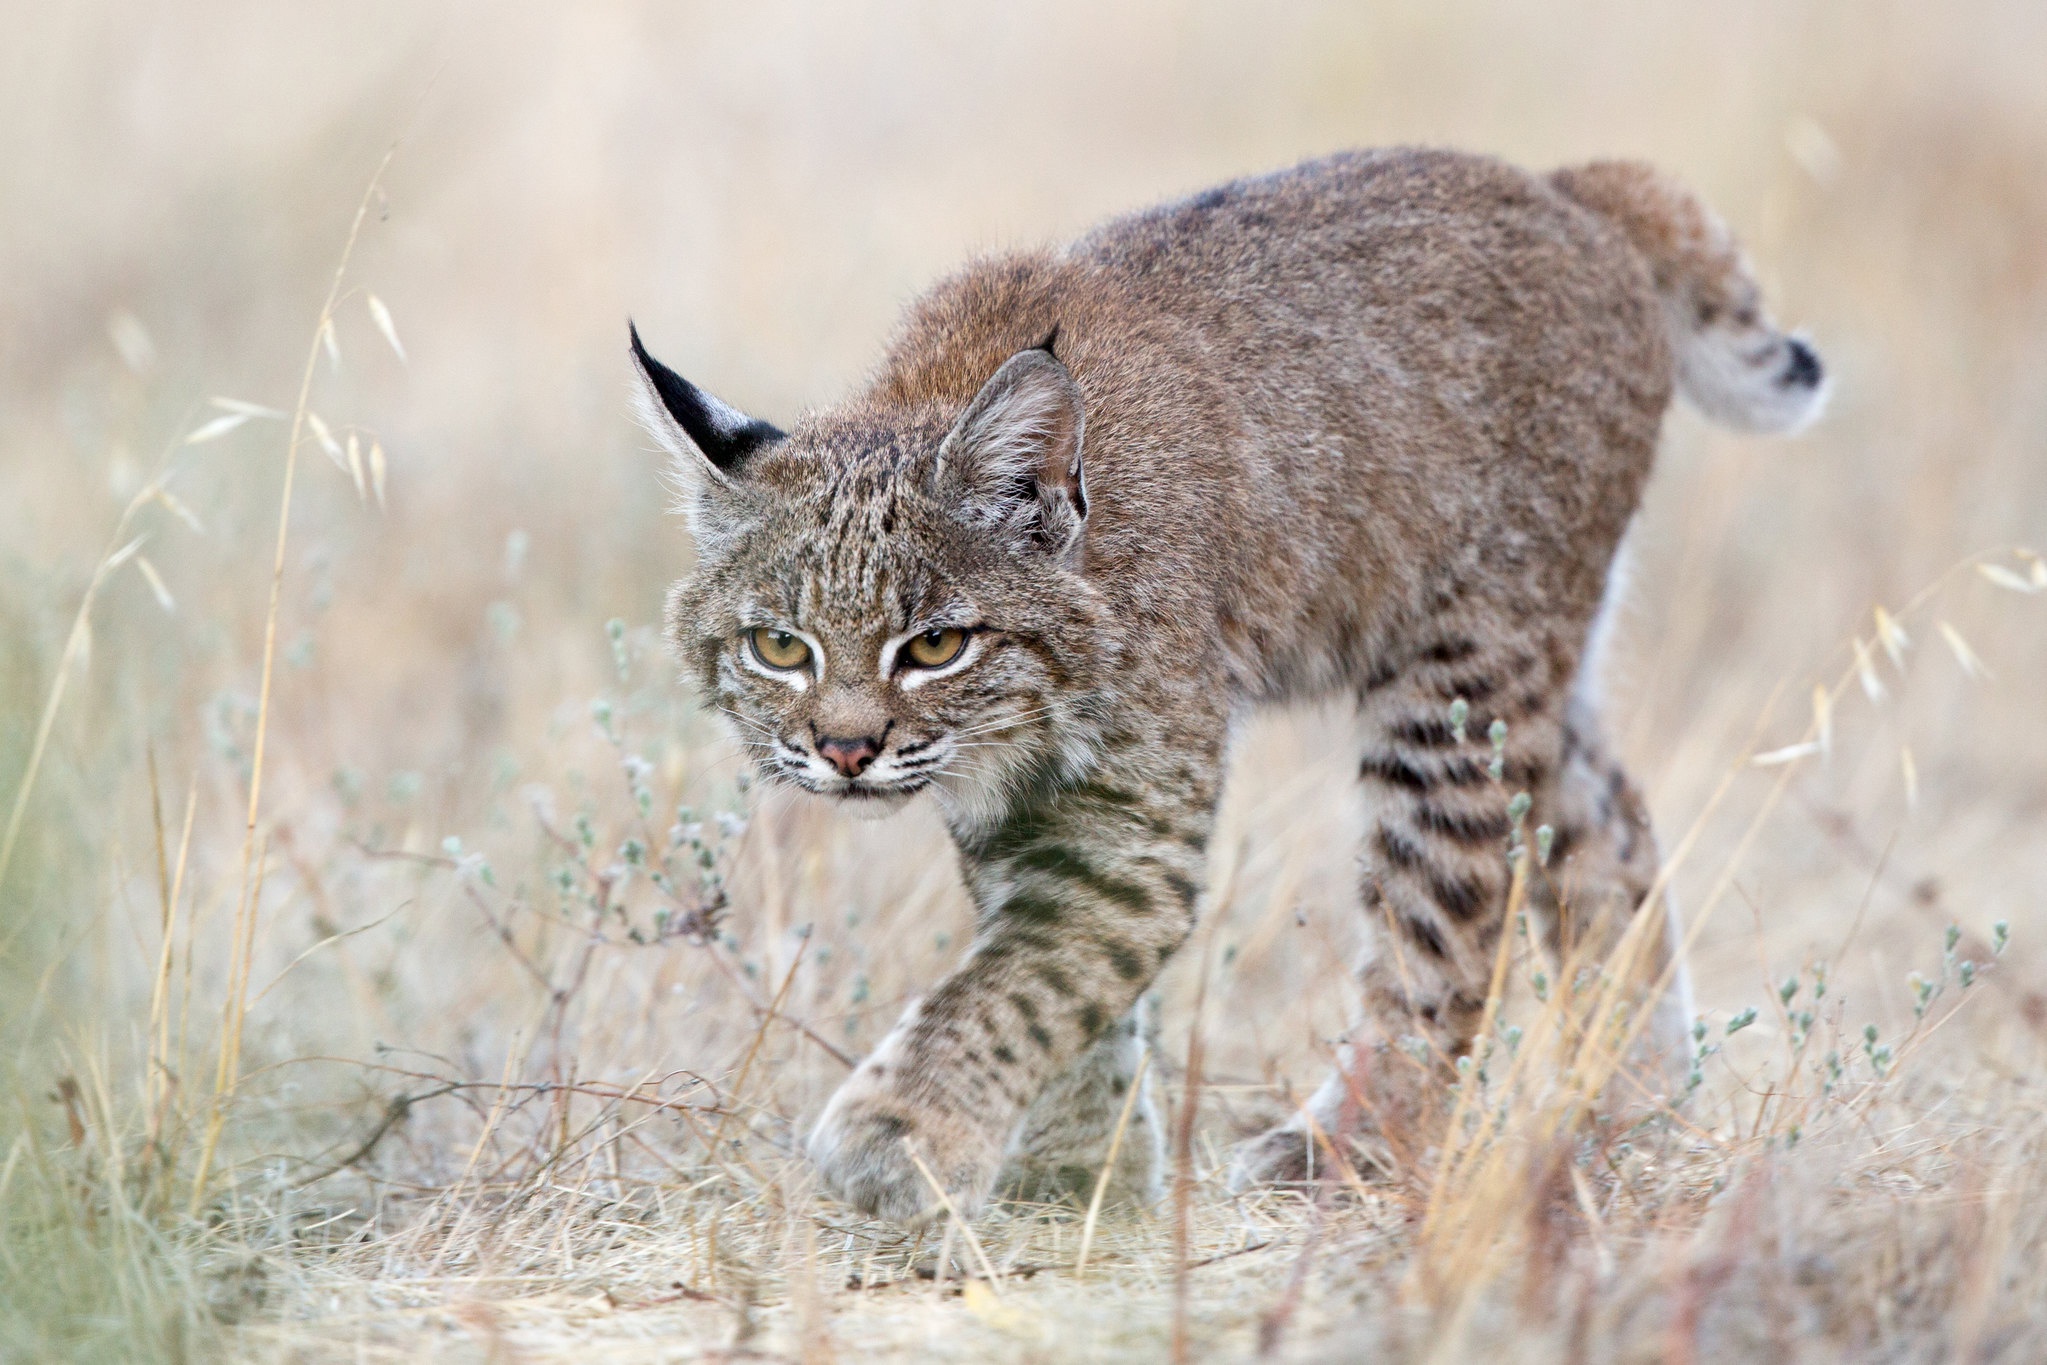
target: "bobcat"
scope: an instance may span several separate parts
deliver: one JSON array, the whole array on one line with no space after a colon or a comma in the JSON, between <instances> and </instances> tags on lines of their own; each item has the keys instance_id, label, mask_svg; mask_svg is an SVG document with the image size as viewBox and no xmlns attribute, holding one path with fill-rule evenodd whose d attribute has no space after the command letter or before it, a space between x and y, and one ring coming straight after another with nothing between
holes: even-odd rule
<instances>
[{"instance_id":1,"label":"bobcat","mask_svg":"<svg viewBox=\"0 0 2047 1365\"><path fill-rule=\"evenodd\" d=\"M1409 149L1339 154L1110 222L1067 247L978 260L913 303L871 384L785 432L711 397L650 357L633 332L643 421L672 454L698 559L668 604L671 641L767 778L882 813L930 791L956 841L979 927L964 961L917 1002L836 1092L806 1143L828 1189L869 1215L912 1223L938 1210L920 1159L964 1215L1013 1182L1093 1176L1138 1070L1146 989L1194 925L1233 721L1257 705L1338 694L1354 697L1365 726L1362 902L1373 945L1356 971L1366 1015L1341 1067L1293 1121L1238 1149L1236 1183L1292 1178L1312 1159L1313 1130L1358 1133L1357 1072L1390 1041L1418 1039L1444 1069L1472 1042L1503 922L1516 817L1554 831L1536 916L1549 943L1569 947L1570 925L1616 924L1645 901L1658 861L1640 799L1599 740L1594 659L1617 551L1635 513L1673 385L1712 418L1751 431L1790 431L1818 413L1825 385L1814 350L1772 326L1736 243L1699 201L1645 165L1608 161L1537 176L1476 155ZM1159 1116L1145 1093L1136 1098L1115 1179L1143 1194L1159 1169ZM1654 1035L1675 1050L1688 1022L1681 988L1656 1006Z\"/></svg>"}]
</instances>

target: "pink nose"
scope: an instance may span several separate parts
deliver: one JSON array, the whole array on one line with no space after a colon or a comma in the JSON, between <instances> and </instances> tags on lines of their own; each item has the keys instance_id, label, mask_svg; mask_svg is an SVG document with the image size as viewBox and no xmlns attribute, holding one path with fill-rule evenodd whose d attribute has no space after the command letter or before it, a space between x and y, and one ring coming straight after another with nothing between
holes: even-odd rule
<instances>
[{"instance_id":1,"label":"pink nose","mask_svg":"<svg viewBox=\"0 0 2047 1365\"><path fill-rule=\"evenodd\" d=\"M818 752L846 778L856 778L869 767L879 752L879 743L874 737L845 738L819 736L816 745Z\"/></svg>"}]
</instances>

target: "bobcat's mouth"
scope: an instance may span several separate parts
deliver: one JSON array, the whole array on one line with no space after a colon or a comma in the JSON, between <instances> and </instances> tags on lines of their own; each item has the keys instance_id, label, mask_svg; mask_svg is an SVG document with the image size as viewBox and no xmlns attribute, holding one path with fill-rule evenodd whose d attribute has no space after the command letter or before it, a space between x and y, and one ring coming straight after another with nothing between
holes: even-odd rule
<instances>
[{"instance_id":1,"label":"bobcat's mouth","mask_svg":"<svg viewBox=\"0 0 2047 1365\"><path fill-rule=\"evenodd\" d=\"M923 773L873 780L863 777L822 781L810 772L785 772L775 774L812 794L856 805L901 803L930 786L931 776Z\"/></svg>"},{"instance_id":2,"label":"bobcat's mouth","mask_svg":"<svg viewBox=\"0 0 2047 1365\"><path fill-rule=\"evenodd\" d=\"M863 779L855 779L826 794L857 800L871 800L906 797L914 794L929 785L929 778L920 775L911 777L878 783L870 783Z\"/></svg>"},{"instance_id":3,"label":"bobcat's mouth","mask_svg":"<svg viewBox=\"0 0 2047 1365\"><path fill-rule=\"evenodd\" d=\"M897 812L930 782L928 778L919 776L878 783L857 779L830 788L807 787L824 797L833 799L840 808L857 819L883 819Z\"/></svg>"}]
</instances>

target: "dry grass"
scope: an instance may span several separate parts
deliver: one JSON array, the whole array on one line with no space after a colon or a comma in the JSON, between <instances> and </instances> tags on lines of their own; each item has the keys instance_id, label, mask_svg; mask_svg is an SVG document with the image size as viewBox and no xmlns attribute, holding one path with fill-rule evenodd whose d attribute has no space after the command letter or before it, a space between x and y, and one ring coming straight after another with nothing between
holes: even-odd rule
<instances>
[{"instance_id":1,"label":"dry grass","mask_svg":"<svg viewBox=\"0 0 2047 1365\"><path fill-rule=\"evenodd\" d=\"M773 1359L2036 1360L2045 1356L2047 904L2046 570L2011 547L2047 548L2047 109L2038 7L1984 0L1959 9L1861 3L1569 9L1117 7L465 10L181 5L174 14L12 6L0 78L9 306L0 323L0 1359L571 1360ZM1061 235L1114 208L1335 146L1409 139L1463 143L1539 164L1622 151L1685 173L1742 227L1785 310L1819 337L1841 382L1828 424L1797 443L1745 443L1674 416L1648 512L1615 719L1657 809L1705 1010L1697 1090L1680 1116L1634 1104L1609 964L1553 964L1511 939L1490 1051L1425 1131L1392 1133L1392 1174L1337 1161L1320 1190L1229 1199L1215 1178L1228 1146L1313 1084L1344 1021L1351 935L1346 717L1333 710L1264 719L1244 739L1203 936L1169 975L1161 1074L1185 1124L1183 1200L1155 1212L1003 1206L970 1229L903 1238L819 1199L793 1144L844 1068L960 950L967 923L952 861L929 811L877 828L739 786L730 745L673 683L652 627L686 547L622 403L627 312L695 377L771 416L845 387L908 292L977 246Z\"/></svg>"}]
</instances>

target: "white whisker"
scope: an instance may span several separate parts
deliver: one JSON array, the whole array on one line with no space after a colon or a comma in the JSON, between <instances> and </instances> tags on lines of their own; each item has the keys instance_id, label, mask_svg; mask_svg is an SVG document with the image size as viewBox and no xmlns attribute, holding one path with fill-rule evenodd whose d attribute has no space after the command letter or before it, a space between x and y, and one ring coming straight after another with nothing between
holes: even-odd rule
<instances>
[{"instance_id":1,"label":"white whisker","mask_svg":"<svg viewBox=\"0 0 2047 1365\"><path fill-rule=\"evenodd\" d=\"M1052 714L1055 708L1047 705L1017 716L993 719L977 725L962 728L954 733L961 736L969 736L1009 728L1020 727Z\"/></svg>"}]
</instances>

